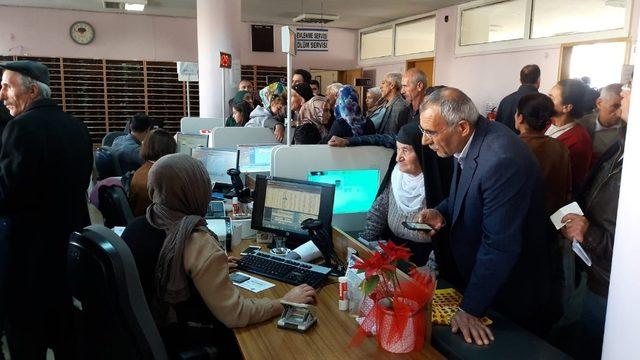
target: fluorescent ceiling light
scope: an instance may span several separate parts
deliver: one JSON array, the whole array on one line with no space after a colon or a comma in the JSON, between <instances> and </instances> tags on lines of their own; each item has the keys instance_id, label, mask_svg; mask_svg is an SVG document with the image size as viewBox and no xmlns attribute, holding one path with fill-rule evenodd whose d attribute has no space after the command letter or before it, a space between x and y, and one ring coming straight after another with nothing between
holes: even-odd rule
<instances>
[{"instance_id":1,"label":"fluorescent ceiling light","mask_svg":"<svg viewBox=\"0 0 640 360\"><path fill-rule=\"evenodd\" d=\"M139 4L125 3L125 10L128 11L138 11L140 12L144 10L145 4Z\"/></svg>"}]
</instances>

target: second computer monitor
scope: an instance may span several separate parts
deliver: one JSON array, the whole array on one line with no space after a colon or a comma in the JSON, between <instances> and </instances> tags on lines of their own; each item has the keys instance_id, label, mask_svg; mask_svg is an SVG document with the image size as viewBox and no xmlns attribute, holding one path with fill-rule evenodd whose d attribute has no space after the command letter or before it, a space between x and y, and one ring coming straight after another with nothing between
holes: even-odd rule
<instances>
[{"instance_id":1,"label":"second computer monitor","mask_svg":"<svg viewBox=\"0 0 640 360\"><path fill-rule=\"evenodd\" d=\"M215 184L231 185L232 183L231 177L227 173L228 170L233 168L237 170L238 152L236 149L215 148L207 148L199 147L193 149L191 156L201 161L205 166L210 177L211 182Z\"/></svg>"},{"instance_id":2,"label":"second computer monitor","mask_svg":"<svg viewBox=\"0 0 640 360\"><path fill-rule=\"evenodd\" d=\"M238 145L239 157L239 170L244 173L266 172L270 172L271 168L271 156L273 148L282 144L258 144L256 145Z\"/></svg>"},{"instance_id":3,"label":"second computer monitor","mask_svg":"<svg viewBox=\"0 0 640 360\"><path fill-rule=\"evenodd\" d=\"M314 171L308 172L307 181L317 182L335 185L335 197L333 209L334 214L343 214L368 212L377 195L378 189L379 169L350 169L348 170L336 170Z\"/></svg>"},{"instance_id":4,"label":"second computer monitor","mask_svg":"<svg viewBox=\"0 0 640 360\"><path fill-rule=\"evenodd\" d=\"M198 134L191 134L177 133L176 141L178 146L178 152L186 154L191 156L192 149L200 147L206 147L208 144L208 135Z\"/></svg>"}]
</instances>

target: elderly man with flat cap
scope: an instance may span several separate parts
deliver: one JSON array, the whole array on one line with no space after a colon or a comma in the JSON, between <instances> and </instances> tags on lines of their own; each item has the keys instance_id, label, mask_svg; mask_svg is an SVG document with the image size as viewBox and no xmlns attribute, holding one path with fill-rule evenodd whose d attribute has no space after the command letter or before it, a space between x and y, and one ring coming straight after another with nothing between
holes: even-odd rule
<instances>
[{"instance_id":1,"label":"elderly man with flat cap","mask_svg":"<svg viewBox=\"0 0 640 360\"><path fill-rule=\"evenodd\" d=\"M0 218L7 222L2 224L0 238L3 254L0 258L0 302L0 319L5 313L7 338L12 359L44 358L48 347L53 349L56 358L69 358L68 306L71 302L66 286L66 260L67 244L71 233L82 228L90 223L87 207L87 189L92 168L92 145L87 127L81 122L63 111L51 98L49 70L44 64L31 61L17 61L0 64L3 70L0 97L14 118L4 129L0 154Z\"/></svg>"}]
</instances>

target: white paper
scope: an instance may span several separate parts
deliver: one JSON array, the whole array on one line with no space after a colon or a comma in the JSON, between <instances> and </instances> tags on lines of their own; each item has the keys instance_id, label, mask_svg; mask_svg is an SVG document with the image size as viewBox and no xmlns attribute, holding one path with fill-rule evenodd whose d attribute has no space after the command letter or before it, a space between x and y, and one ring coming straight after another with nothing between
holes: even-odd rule
<instances>
[{"instance_id":1,"label":"white paper","mask_svg":"<svg viewBox=\"0 0 640 360\"><path fill-rule=\"evenodd\" d=\"M311 240L309 240L292 251L296 253L301 257L300 261L309 262L318 258L323 255L320 251Z\"/></svg>"},{"instance_id":2,"label":"white paper","mask_svg":"<svg viewBox=\"0 0 640 360\"><path fill-rule=\"evenodd\" d=\"M561 229L565 224L561 221L564 216L571 213L583 216L583 212L577 203L578 202L573 202L563 207L554 213L550 218L557 230Z\"/></svg>"},{"instance_id":3,"label":"white paper","mask_svg":"<svg viewBox=\"0 0 640 360\"><path fill-rule=\"evenodd\" d=\"M125 227L117 226L113 228L113 231L120 237L121 237L125 229Z\"/></svg>"},{"instance_id":4,"label":"white paper","mask_svg":"<svg viewBox=\"0 0 640 360\"><path fill-rule=\"evenodd\" d=\"M586 265L590 267L592 264L592 262L590 258L581 246L579 242L574 239L573 238L572 244L572 248L573 250L580 258Z\"/></svg>"},{"instance_id":5,"label":"white paper","mask_svg":"<svg viewBox=\"0 0 640 360\"><path fill-rule=\"evenodd\" d=\"M237 286L250 291L257 293L275 286L275 284L262 280L242 272L237 273L249 277L250 279L245 281L241 283L233 283Z\"/></svg>"}]
</instances>

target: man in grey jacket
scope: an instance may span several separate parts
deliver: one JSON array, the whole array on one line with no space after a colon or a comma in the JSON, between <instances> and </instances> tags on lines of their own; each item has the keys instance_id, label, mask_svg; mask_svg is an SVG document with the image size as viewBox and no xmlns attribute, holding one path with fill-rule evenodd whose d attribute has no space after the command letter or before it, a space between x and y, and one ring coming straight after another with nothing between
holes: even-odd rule
<instances>
[{"instance_id":1,"label":"man in grey jacket","mask_svg":"<svg viewBox=\"0 0 640 360\"><path fill-rule=\"evenodd\" d=\"M620 95L622 84L610 84L600 90L600 95L596 102L597 110L576 121L587 129L592 139L593 150L596 156L600 156L614 143L618 140L618 129L620 126L620 115L618 114L621 104L621 99Z\"/></svg>"},{"instance_id":2,"label":"man in grey jacket","mask_svg":"<svg viewBox=\"0 0 640 360\"><path fill-rule=\"evenodd\" d=\"M118 161L122 172L124 174L128 172L137 170L144 162L140 154L141 143L152 128L152 123L150 117L142 113L137 113L132 118L130 124L130 134L116 138L111 148L112 152Z\"/></svg>"},{"instance_id":3,"label":"man in grey jacket","mask_svg":"<svg viewBox=\"0 0 640 360\"><path fill-rule=\"evenodd\" d=\"M385 109L386 108L385 114L381 121L377 134L385 134L396 135L400 127L407 123L410 109L409 103L403 99L401 92L402 88L402 74L400 73L393 72L386 74L380 86L382 92L382 96L386 101Z\"/></svg>"}]
</instances>

